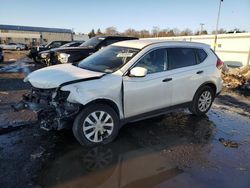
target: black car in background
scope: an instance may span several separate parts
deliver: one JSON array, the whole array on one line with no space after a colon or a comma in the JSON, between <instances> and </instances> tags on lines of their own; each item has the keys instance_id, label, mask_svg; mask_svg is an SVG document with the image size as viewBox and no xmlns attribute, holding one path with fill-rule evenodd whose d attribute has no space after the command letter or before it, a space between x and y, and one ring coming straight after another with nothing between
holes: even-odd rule
<instances>
[{"instance_id":1,"label":"black car in background","mask_svg":"<svg viewBox=\"0 0 250 188\"><path fill-rule=\"evenodd\" d=\"M3 50L4 49L0 48L0 62L4 62L4 55Z\"/></svg>"},{"instance_id":2,"label":"black car in background","mask_svg":"<svg viewBox=\"0 0 250 188\"><path fill-rule=\"evenodd\" d=\"M87 57L92 54L104 47L117 42L122 41L139 39L134 37L118 36L97 36L88 40L82 44L78 47L58 48L50 51L50 55L47 57L46 62L48 62L48 65L53 65L63 63L68 63L68 62L72 63L76 63Z\"/></svg>"},{"instance_id":3,"label":"black car in background","mask_svg":"<svg viewBox=\"0 0 250 188\"><path fill-rule=\"evenodd\" d=\"M53 41L44 46L39 46L33 47L31 48L29 53L28 56L29 57L35 61L35 62L39 62L38 52L39 54L39 52L55 48L57 48L67 43L72 42L70 41Z\"/></svg>"},{"instance_id":4,"label":"black car in background","mask_svg":"<svg viewBox=\"0 0 250 188\"><path fill-rule=\"evenodd\" d=\"M50 58L50 54L54 52L51 51L58 49L57 48L53 48L51 49L42 51L38 53L38 59L42 62L48 65L49 65L48 63L50 62L46 61ZM78 47L79 46L86 41L73 41L68 43L67 43L59 47L60 48L74 47Z\"/></svg>"}]
</instances>

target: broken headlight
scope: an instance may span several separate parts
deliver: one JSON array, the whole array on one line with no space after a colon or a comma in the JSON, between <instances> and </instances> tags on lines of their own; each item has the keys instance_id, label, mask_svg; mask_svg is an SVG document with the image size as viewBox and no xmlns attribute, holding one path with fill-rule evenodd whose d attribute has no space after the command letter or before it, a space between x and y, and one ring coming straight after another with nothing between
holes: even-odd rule
<instances>
[{"instance_id":1,"label":"broken headlight","mask_svg":"<svg viewBox=\"0 0 250 188\"><path fill-rule=\"evenodd\" d=\"M46 59L44 58L48 58L46 57L50 54L48 53L42 53L41 56L41 58Z\"/></svg>"},{"instance_id":2,"label":"broken headlight","mask_svg":"<svg viewBox=\"0 0 250 188\"><path fill-rule=\"evenodd\" d=\"M62 63L68 63L68 59L70 55L71 54L61 53L59 54L58 55L58 60Z\"/></svg>"}]
</instances>

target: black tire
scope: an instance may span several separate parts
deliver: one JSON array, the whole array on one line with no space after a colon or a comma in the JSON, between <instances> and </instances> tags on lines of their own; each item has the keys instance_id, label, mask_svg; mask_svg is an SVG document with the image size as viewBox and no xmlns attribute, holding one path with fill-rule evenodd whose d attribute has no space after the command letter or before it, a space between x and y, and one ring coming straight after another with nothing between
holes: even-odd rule
<instances>
[{"instance_id":1,"label":"black tire","mask_svg":"<svg viewBox=\"0 0 250 188\"><path fill-rule=\"evenodd\" d=\"M22 49L18 47L17 46L16 50L19 51Z\"/></svg>"},{"instance_id":2,"label":"black tire","mask_svg":"<svg viewBox=\"0 0 250 188\"><path fill-rule=\"evenodd\" d=\"M113 141L117 135L119 131L119 119L117 114L114 110L114 109L107 105L103 104L89 104L91 105L86 106L76 117L72 128L74 136L81 145L91 147L98 145L105 144L109 143ZM100 142L94 142L89 140L85 135L83 129L83 125L86 118L93 112L97 112L98 111L103 111L109 114L111 117L113 121L113 125L114 124L112 132L108 137L104 139Z\"/></svg>"},{"instance_id":3,"label":"black tire","mask_svg":"<svg viewBox=\"0 0 250 188\"><path fill-rule=\"evenodd\" d=\"M36 56L34 57L33 58L34 62L37 63L41 63L40 59Z\"/></svg>"},{"instance_id":4,"label":"black tire","mask_svg":"<svg viewBox=\"0 0 250 188\"><path fill-rule=\"evenodd\" d=\"M189 111L193 114L199 116L205 115L209 110L210 109L212 104L214 100L215 94L214 90L210 87L208 86L204 86L200 88L199 88L196 93L192 101L192 102L189 107ZM205 111L201 111L199 108L199 100L201 96L205 91L206 93L206 91L210 93L211 97L211 102L209 106L207 107Z\"/></svg>"}]
</instances>

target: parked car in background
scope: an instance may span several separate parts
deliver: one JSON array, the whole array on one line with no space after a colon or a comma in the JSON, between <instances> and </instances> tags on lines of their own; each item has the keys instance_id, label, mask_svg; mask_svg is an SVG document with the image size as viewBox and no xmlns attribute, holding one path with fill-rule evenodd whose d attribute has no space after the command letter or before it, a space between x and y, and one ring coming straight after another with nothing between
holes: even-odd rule
<instances>
[{"instance_id":1,"label":"parked car in background","mask_svg":"<svg viewBox=\"0 0 250 188\"><path fill-rule=\"evenodd\" d=\"M46 63L47 66L51 65L49 63L49 61L50 57L54 50L58 49L56 48L52 48L54 49L47 50L40 52L39 51L38 58L42 61L40 62ZM79 46L86 41L72 41L74 42L70 42L63 45L58 48L62 48L73 47L77 47Z\"/></svg>"},{"instance_id":2,"label":"parked car in background","mask_svg":"<svg viewBox=\"0 0 250 188\"><path fill-rule=\"evenodd\" d=\"M18 43L9 43L7 44L0 44L0 47L5 50L16 50L20 51L21 50L25 50L26 46L24 44Z\"/></svg>"},{"instance_id":3,"label":"parked car in background","mask_svg":"<svg viewBox=\"0 0 250 188\"><path fill-rule=\"evenodd\" d=\"M31 48L29 53L28 56L29 57L35 61L35 62L39 62L40 60L38 56L38 54L39 52L55 48L57 48L65 44L71 42L69 41L53 41L44 46L36 46Z\"/></svg>"},{"instance_id":4,"label":"parked car in background","mask_svg":"<svg viewBox=\"0 0 250 188\"><path fill-rule=\"evenodd\" d=\"M67 43L59 47L60 48L73 47L77 47L81 45L81 44L85 42L86 41L74 41Z\"/></svg>"},{"instance_id":5,"label":"parked car in background","mask_svg":"<svg viewBox=\"0 0 250 188\"><path fill-rule=\"evenodd\" d=\"M161 115L171 110L182 107L187 107L191 113L199 116L207 113L211 106L215 97L221 92L222 88L221 70L223 63L210 48L210 46L201 43L183 42L178 42L162 40L133 40L115 43L103 49L83 60L77 65L69 64L63 64L44 68L33 72L25 78L25 82L29 82L33 87L32 91L23 98L25 99L13 107L17 110L28 108L37 111L41 127L46 130L57 129L62 129L65 125L65 121L74 119L74 123L72 128L75 137L82 145L93 146L110 142L116 137L121 126L126 123Z\"/></svg>"},{"instance_id":6,"label":"parked car in background","mask_svg":"<svg viewBox=\"0 0 250 188\"><path fill-rule=\"evenodd\" d=\"M0 62L4 62L4 53L1 47L0 49Z\"/></svg>"},{"instance_id":7,"label":"parked car in background","mask_svg":"<svg viewBox=\"0 0 250 188\"><path fill-rule=\"evenodd\" d=\"M71 62L69 63L76 63L80 61L99 50L102 48L107 46L116 42L128 40L132 40L139 39L134 37L118 36L97 36L88 40L82 44L78 47L60 48L52 50L49 57L45 60L47 61L49 65L53 65L58 64Z\"/></svg>"},{"instance_id":8,"label":"parked car in background","mask_svg":"<svg viewBox=\"0 0 250 188\"><path fill-rule=\"evenodd\" d=\"M23 50L28 50L29 48L27 44L21 43L17 43L24 46L26 48Z\"/></svg>"}]
</instances>

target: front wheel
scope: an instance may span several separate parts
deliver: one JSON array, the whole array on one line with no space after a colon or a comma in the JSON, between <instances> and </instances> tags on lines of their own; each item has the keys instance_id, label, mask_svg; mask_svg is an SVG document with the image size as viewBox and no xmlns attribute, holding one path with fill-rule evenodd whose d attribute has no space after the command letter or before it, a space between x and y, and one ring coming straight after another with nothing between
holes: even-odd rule
<instances>
[{"instance_id":1,"label":"front wheel","mask_svg":"<svg viewBox=\"0 0 250 188\"><path fill-rule=\"evenodd\" d=\"M79 113L74 122L73 127L73 133L76 138L81 145L88 146L93 146L101 144L106 144L114 140L118 133L119 129L119 119L117 114L114 110L114 109L107 105L103 104L94 104L86 106L80 113Z\"/></svg>"},{"instance_id":2,"label":"front wheel","mask_svg":"<svg viewBox=\"0 0 250 188\"><path fill-rule=\"evenodd\" d=\"M40 63L40 58L39 60L38 56L34 56L33 59L35 63Z\"/></svg>"},{"instance_id":3,"label":"front wheel","mask_svg":"<svg viewBox=\"0 0 250 188\"><path fill-rule=\"evenodd\" d=\"M214 92L212 88L208 86L203 86L205 87L200 88L196 93L190 106L189 107L189 111L192 113L196 115L203 115L207 113L211 107L212 103L213 103L214 97L215 96Z\"/></svg>"}]
</instances>

